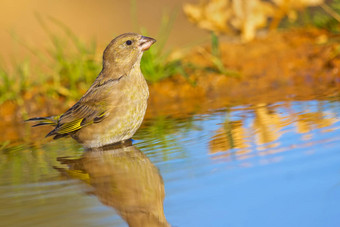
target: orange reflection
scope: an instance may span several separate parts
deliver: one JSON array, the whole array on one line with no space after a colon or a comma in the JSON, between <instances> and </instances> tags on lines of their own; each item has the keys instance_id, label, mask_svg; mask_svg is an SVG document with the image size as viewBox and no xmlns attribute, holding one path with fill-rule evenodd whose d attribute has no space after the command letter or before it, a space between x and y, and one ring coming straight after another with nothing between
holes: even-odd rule
<instances>
[{"instance_id":1,"label":"orange reflection","mask_svg":"<svg viewBox=\"0 0 340 227\"><path fill-rule=\"evenodd\" d=\"M276 113L272 110L268 108L267 104L258 104L255 108L255 117L254 121L253 126L254 133L256 137L256 144L259 145L264 145L278 140L282 134L282 132L280 132L281 128L285 125L285 122L280 115ZM275 143L259 148L262 149L272 148L279 145L279 143Z\"/></svg>"},{"instance_id":2,"label":"orange reflection","mask_svg":"<svg viewBox=\"0 0 340 227\"><path fill-rule=\"evenodd\" d=\"M250 146L246 143L246 130L244 126L243 128L243 124L242 121L228 121L228 120L217 130L216 130L213 136L210 141L209 145L210 153L216 153L229 150L234 148L238 148L239 150L237 153L241 154L248 153L250 149L246 149Z\"/></svg>"},{"instance_id":3,"label":"orange reflection","mask_svg":"<svg viewBox=\"0 0 340 227\"><path fill-rule=\"evenodd\" d=\"M286 151L286 149L277 148L280 144L279 139L287 131L286 126L290 125L294 128L293 130L301 134L303 140L310 140L314 136L311 133L313 129L318 129L332 126L334 124L338 121L335 116L330 115L327 111L319 110L312 112L308 109L305 114L298 111L294 111L288 103L285 103L279 106L274 107L264 103L251 106L251 110L254 114L254 118L251 124L247 125L245 123L246 118L236 121L230 121L228 116L222 126L214 132L209 144L209 153L213 154L219 152L225 152L217 157L215 156L212 158L224 158L232 155L236 155L238 159L246 159L254 156L255 155L266 155ZM251 143L256 144L256 151L258 152L252 154L252 150L250 146ZM279 112L289 113L289 115L283 115L278 112L278 107L282 108ZM333 128L328 128L324 131L329 131ZM228 151L236 148L236 150L232 152Z\"/></svg>"},{"instance_id":4,"label":"orange reflection","mask_svg":"<svg viewBox=\"0 0 340 227\"><path fill-rule=\"evenodd\" d=\"M324 113L320 112L310 112L312 113L307 113L301 114L297 116L296 128L298 133L306 133L316 128L319 128L328 127L334 124L334 123L338 121L334 118L328 118Z\"/></svg>"}]
</instances>

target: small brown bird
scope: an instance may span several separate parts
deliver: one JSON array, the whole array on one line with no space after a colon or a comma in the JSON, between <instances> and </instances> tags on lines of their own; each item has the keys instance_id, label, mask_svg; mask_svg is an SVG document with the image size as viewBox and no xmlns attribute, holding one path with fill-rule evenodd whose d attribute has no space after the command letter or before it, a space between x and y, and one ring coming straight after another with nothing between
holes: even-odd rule
<instances>
[{"instance_id":1,"label":"small brown bird","mask_svg":"<svg viewBox=\"0 0 340 227\"><path fill-rule=\"evenodd\" d=\"M154 38L147 37L134 33L125 33L112 40L103 53L103 66L102 70L92 85L79 101L63 114L56 116L32 118L26 121L36 121L39 123L33 126L47 125L56 126L46 137L52 136L56 139L70 135L73 138L86 147L100 147L105 145L127 140L131 138L140 126L144 117L147 106L147 101L149 94L147 83L140 69L140 62L144 51L149 49L152 44L156 42Z\"/></svg>"}]
</instances>

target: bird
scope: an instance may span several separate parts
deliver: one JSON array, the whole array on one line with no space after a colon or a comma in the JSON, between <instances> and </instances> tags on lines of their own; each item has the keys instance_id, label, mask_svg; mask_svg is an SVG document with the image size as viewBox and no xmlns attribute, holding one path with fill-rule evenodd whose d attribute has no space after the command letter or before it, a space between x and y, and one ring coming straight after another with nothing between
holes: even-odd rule
<instances>
[{"instance_id":1,"label":"bird","mask_svg":"<svg viewBox=\"0 0 340 227\"><path fill-rule=\"evenodd\" d=\"M101 71L91 86L80 99L70 108L65 113L55 116L31 118L25 121L33 121L38 122L31 127L46 125L56 127L45 136L48 137L53 136L53 139L58 139L63 137L70 136L85 147L90 148L101 147L107 145L130 140L142 123L147 107L147 102L149 95L149 91L147 83L141 71L140 66L141 59L144 51L148 50L152 44L156 42L155 38L148 37L135 33L125 33L118 36L111 41L105 49L103 53L103 63Z\"/></svg>"}]
</instances>

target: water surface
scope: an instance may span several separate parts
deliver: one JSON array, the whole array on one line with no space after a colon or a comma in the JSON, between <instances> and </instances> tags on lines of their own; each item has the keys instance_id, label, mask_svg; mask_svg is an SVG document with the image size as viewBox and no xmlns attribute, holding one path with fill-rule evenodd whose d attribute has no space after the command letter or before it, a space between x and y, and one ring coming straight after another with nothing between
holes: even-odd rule
<instances>
[{"instance_id":1,"label":"water surface","mask_svg":"<svg viewBox=\"0 0 340 227\"><path fill-rule=\"evenodd\" d=\"M127 223L149 223L142 226L165 226L169 223L174 226L338 226L340 221L340 125L339 121L340 102L332 100L314 100L305 101L277 102L215 109L205 114L196 114L177 119L162 117L150 120L138 132L132 146L87 152L71 139L53 141L41 146L32 146L27 144L11 149L4 150L0 155L0 206L1 226L127 226Z\"/></svg>"}]
</instances>

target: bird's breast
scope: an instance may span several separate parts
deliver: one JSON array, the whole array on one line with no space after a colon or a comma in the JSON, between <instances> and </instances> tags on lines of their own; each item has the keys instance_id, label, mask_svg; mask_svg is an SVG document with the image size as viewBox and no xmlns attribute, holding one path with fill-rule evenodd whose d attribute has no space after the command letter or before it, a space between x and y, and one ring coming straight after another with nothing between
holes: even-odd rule
<instances>
[{"instance_id":1,"label":"bird's breast","mask_svg":"<svg viewBox=\"0 0 340 227\"><path fill-rule=\"evenodd\" d=\"M119 91L112 91L111 99L112 103L108 116L100 123L90 125L80 130L74 137L76 139L87 147L97 147L117 142L131 138L140 126L143 120L146 110L149 93L147 84L141 72L132 74L130 74L120 80Z\"/></svg>"},{"instance_id":2,"label":"bird's breast","mask_svg":"<svg viewBox=\"0 0 340 227\"><path fill-rule=\"evenodd\" d=\"M125 98L131 100L137 100L142 99L140 100L148 99L149 95L149 92L147 83L143 75L140 70L141 69L134 69L132 70L131 70L130 74L125 77L122 81L124 84L123 89Z\"/></svg>"}]
</instances>

